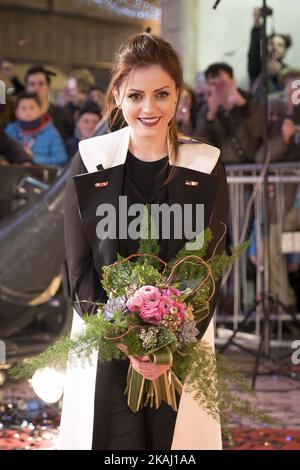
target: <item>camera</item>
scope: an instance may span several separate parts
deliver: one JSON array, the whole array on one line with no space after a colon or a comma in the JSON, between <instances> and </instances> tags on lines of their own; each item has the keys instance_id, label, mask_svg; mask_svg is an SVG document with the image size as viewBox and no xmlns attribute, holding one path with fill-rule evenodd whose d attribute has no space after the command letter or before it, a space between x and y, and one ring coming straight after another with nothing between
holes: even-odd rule
<instances>
[{"instance_id":1,"label":"camera","mask_svg":"<svg viewBox=\"0 0 300 470\"><path fill-rule=\"evenodd\" d=\"M260 8L259 11L261 16L271 16L273 13L273 9L269 8L271 7L265 6L267 7Z\"/></svg>"}]
</instances>

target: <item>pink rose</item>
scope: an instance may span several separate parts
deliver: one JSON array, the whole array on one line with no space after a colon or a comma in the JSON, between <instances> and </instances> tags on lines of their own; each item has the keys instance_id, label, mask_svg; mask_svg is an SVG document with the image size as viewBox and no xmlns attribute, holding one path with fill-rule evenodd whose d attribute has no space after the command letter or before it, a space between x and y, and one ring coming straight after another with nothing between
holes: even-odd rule
<instances>
[{"instance_id":1,"label":"pink rose","mask_svg":"<svg viewBox=\"0 0 300 470\"><path fill-rule=\"evenodd\" d=\"M157 307L147 308L143 307L140 313L140 317L147 323L149 323L157 325L162 321L162 313L159 307Z\"/></svg>"},{"instance_id":2,"label":"pink rose","mask_svg":"<svg viewBox=\"0 0 300 470\"><path fill-rule=\"evenodd\" d=\"M166 289L161 290L163 291L163 295L170 296L170 297L173 296L180 296L181 294L180 290L177 289L173 287L170 287Z\"/></svg>"},{"instance_id":3,"label":"pink rose","mask_svg":"<svg viewBox=\"0 0 300 470\"><path fill-rule=\"evenodd\" d=\"M145 308L156 307L159 305L161 299L161 295L160 292L154 292L150 294L145 298L144 296L144 304Z\"/></svg>"},{"instance_id":4,"label":"pink rose","mask_svg":"<svg viewBox=\"0 0 300 470\"><path fill-rule=\"evenodd\" d=\"M140 311L144 304L143 297L137 293L135 293L135 295L129 298L127 301L126 305L129 310L133 312Z\"/></svg>"},{"instance_id":5,"label":"pink rose","mask_svg":"<svg viewBox=\"0 0 300 470\"><path fill-rule=\"evenodd\" d=\"M144 305L146 308L157 307L159 304L161 296L160 290L154 286L148 285L149 286L144 286L139 289L136 293L142 297L144 302Z\"/></svg>"},{"instance_id":6,"label":"pink rose","mask_svg":"<svg viewBox=\"0 0 300 470\"><path fill-rule=\"evenodd\" d=\"M159 295L160 297L160 290L156 287L150 285L146 285L138 289L137 293L141 295L145 301L149 299L149 297L151 298L156 295L156 296Z\"/></svg>"}]
</instances>

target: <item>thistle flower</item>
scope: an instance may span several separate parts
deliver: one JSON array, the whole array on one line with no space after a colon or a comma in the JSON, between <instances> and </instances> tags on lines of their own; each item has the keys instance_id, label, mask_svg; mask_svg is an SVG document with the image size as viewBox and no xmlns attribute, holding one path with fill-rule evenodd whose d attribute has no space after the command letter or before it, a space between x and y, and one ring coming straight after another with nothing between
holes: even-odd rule
<instances>
[{"instance_id":1,"label":"thistle flower","mask_svg":"<svg viewBox=\"0 0 300 470\"><path fill-rule=\"evenodd\" d=\"M110 297L103 311L104 317L106 321L113 321L115 317L116 313L125 314L127 310L126 305L126 298L125 296L121 296L119 297L115 297L117 298Z\"/></svg>"}]
</instances>

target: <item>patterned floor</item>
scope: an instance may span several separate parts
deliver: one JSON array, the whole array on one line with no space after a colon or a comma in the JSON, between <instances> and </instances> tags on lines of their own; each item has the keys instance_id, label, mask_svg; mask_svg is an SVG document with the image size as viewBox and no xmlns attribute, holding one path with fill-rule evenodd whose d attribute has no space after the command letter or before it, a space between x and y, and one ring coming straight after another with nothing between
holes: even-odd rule
<instances>
[{"instance_id":1,"label":"patterned floor","mask_svg":"<svg viewBox=\"0 0 300 470\"><path fill-rule=\"evenodd\" d=\"M264 363L260 370L269 374L258 376L256 386L256 397L252 403L277 422L273 425L255 425L247 419L238 420L231 417L230 421L232 428L234 443L233 447L228 446L228 442L224 438L224 448L230 450L290 450L295 449L300 450L300 370L287 364L283 371L283 375L273 372L268 364ZM0 390L0 450L42 449L55 449L58 434L59 416L60 410L58 405L46 405L36 397L28 382L16 383L6 383ZM249 358L234 351L230 353L230 357L240 369L250 377L253 365Z\"/></svg>"}]
</instances>

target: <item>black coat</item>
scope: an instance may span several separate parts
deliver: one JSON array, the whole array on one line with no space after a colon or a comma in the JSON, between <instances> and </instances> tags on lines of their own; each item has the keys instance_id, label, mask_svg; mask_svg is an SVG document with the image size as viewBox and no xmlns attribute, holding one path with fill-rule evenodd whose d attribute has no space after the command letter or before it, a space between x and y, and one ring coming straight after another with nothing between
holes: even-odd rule
<instances>
[{"instance_id":1,"label":"black coat","mask_svg":"<svg viewBox=\"0 0 300 470\"><path fill-rule=\"evenodd\" d=\"M96 215L96 209L100 204L109 203L117 208L118 198L122 193L125 163L128 148L127 129L112 134L82 141L80 151L73 159L66 187L65 202L65 230L66 256L72 300L105 301L105 296L100 283L101 268L116 261L119 246L118 240L108 239L99 240L96 235L96 226L99 219ZM123 449L141 449L138 439L139 432L144 432L144 409L134 414L126 409L126 399L123 393L125 385L127 364L117 363L112 363L93 365L88 373L78 368L78 372L71 371L65 393L62 414L60 448L65 449L83 448L106 449L118 448ZM218 240L222 238L216 249L216 254L225 250L224 224L227 225L227 186L224 165L218 157L218 150L205 144L195 147L185 147L185 156L179 163L174 178L169 184L169 204L204 204L205 226L211 228L215 240L206 256L211 254ZM170 448L177 414L167 407L154 412L147 425L148 431L154 439L161 429L164 441L152 441L150 449L159 448L166 449ZM202 323L199 337L202 337L212 317L218 297L220 282L217 282L216 292L210 304L210 316ZM185 240L169 240L167 259L171 259L184 244ZM128 429L134 430L137 441L129 435L121 439L120 444L110 440L111 435L126 433ZM118 409L122 408L123 418L115 418L115 395L119 395ZM86 311L81 304L74 303L75 310L81 315ZM95 394L83 382L83 376L95 386ZM76 422L80 421L80 427L74 425L72 416L79 413ZM207 172L198 171L194 168L208 168ZM190 181L197 181L198 185L186 185ZM88 407L88 418L87 411L82 411L82 407ZM102 182L108 182L105 186L98 186ZM81 385L85 389L79 392ZM94 430L91 434L91 424Z\"/></svg>"},{"instance_id":2,"label":"black coat","mask_svg":"<svg viewBox=\"0 0 300 470\"><path fill-rule=\"evenodd\" d=\"M66 187L65 206L65 232L66 254L72 301L93 300L105 301L106 297L100 284L101 268L116 261L118 250L118 240L103 239L99 240L96 234L96 225L100 220L96 216L96 209L100 203L109 203L117 207L119 197L123 183L124 171L124 164L96 172L88 173L78 152L74 158L71 167ZM210 227L215 241L219 240L224 230L224 226L220 224L220 221L227 225L227 216L228 208L226 175L223 164L220 159L211 174L200 173L180 166L174 178L170 183L169 195L170 193L169 206L174 203L187 204L205 204L205 228ZM167 258L170 260L184 244L186 240L170 239ZM207 327L215 308L218 296L218 287L211 302L210 315L202 326L202 336ZM91 309L88 304L74 304L75 308L80 315ZM185 180L197 179L200 183L196 189L184 184ZM108 181L109 185L101 190L95 188L95 182ZM226 236L217 248L217 253L224 252L226 245ZM209 250L208 257L214 248L214 243Z\"/></svg>"}]
</instances>

